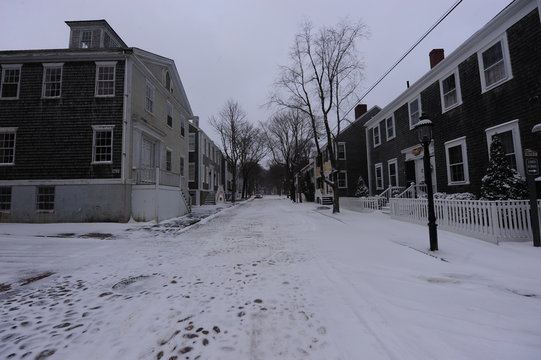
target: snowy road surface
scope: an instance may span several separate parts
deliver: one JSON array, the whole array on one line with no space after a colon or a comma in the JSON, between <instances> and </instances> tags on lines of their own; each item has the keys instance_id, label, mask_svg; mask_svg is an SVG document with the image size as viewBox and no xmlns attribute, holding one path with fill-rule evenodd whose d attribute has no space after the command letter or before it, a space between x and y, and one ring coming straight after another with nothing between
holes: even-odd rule
<instances>
[{"instance_id":1,"label":"snowy road surface","mask_svg":"<svg viewBox=\"0 0 541 360\"><path fill-rule=\"evenodd\" d=\"M224 210L212 219L183 231L165 226L150 229L139 224L62 224L44 225L0 224L0 359L184 359L413 359L541 359L541 250L524 243L496 245L440 231L440 250L435 257L427 254L427 227L394 221L382 214L344 211L336 215L313 204L293 204L285 199L266 197Z\"/></svg>"}]
</instances>

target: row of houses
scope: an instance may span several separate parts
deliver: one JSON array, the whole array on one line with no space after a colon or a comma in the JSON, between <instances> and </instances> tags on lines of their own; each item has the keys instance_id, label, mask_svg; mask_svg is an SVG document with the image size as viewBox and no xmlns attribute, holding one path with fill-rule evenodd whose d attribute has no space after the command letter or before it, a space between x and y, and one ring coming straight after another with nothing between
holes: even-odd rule
<instances>
[{"instance_id":1,"label":"row of houses","mask_svg":"<svg viewBox=\"0 0 541 360\"><path fill-rule=\"evenodd\" d=\"M429 53L430 70L391 102L382 108L376 106L368 110L366 105L360 104L355 109L355 120L336 137L337 157L339 165L338 188L341 196L355 196L359 177L366 181L371 195L381 194L391 188L402 190L413 184L424 184L423 151L414 128L423 113L433 122L433 139L430 145L430 156L432 180L437 192L454 193L468 192L479 195L482 179L486 172L489 159L489 151L493 136L498 135L503 144L508 163L521 175L525 176L523 152L527 149L541 150L541 134L532 132L533 127L541 121L541 31L539 0L515 0L487 24L446 57L443 49L435 49ZM331 169L324 157L322 165L314 159L303 171L302 177L311 178L315 186L315 201L326 202L332 200L332 189L320 179L320 165L327 174ZM537 178L538 192L541 178Z\"/></svg>"},{"instance_id":2,"label":"row of houses","mask_svg":"<svg viewBox=\"0 0 541 360\"><path fill-rule=\"evenodd\" d=\"M131 218L140 221L169 219L189 212L191 206L210 202L212 195L223 201L228 197L226 183L231 180L222 153L198 125L198 118L193 113L180 77L173 60L126 44L105 20L66 21L70 29L68 49L0 51L1 82L0 87L0 221L23 222L127 221Z\"/></svg>"}]
</instances>

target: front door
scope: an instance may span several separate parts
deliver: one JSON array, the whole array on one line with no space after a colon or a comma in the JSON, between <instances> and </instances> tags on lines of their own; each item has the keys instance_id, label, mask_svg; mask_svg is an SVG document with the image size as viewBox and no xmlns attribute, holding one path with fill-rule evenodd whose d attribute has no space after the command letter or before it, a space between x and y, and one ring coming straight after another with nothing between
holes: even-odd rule
<instances>
[{"instance_id":1,"label":"front door","mask_svg":"<svg viewBox=\"0 0 541 360\"><path fill-rule=\"evenodd\" d=\"M411 183L416 183L416 170L415 161L411 160L412 161L406 161L405 164L405 168L406 184L405 182L406 187L410 187Z\"/></svg>"},{"instance_id":2,"label":"front door","mask_svg":"<svg viewBox=\"0 0 541 360\"><path fill-rule=\"evenodd\" d=\"M415 170L416 184L425 184L424 167L423 158L420 158L415 160ZM432 182L434 191L436 191L436 180L435 161L434 156L431 156L430 159L431 168Z\"/></svg>"}]
</instances>

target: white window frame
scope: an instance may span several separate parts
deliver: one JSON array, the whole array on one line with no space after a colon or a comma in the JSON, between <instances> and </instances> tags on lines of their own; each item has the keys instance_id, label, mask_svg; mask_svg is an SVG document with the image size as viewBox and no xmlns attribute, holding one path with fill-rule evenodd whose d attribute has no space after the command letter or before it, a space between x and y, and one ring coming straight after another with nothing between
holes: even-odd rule
<instances>
[{"instance_id":1,"label":"white window frame","mask_svg":"<svg viewBox=\"0 0 541 360\"><path fill-rule=\"evenodd\" d=\"M173 153L172 149L168 148L166 148L165 155L165 170L171 172L172 172L173 166Z\"/></svg>"},{"instance_id":2,"label":"white window frame","mask_svg":"<svg viewBox=\"0 0 541 360\"><path fill-rule=\"evenodd\" d=\"M55 98L61 98L62 89L63 67L63 63L43 63L43 69L42 92L42 98L46 98L50 99ZM58 82L54 81L47 81L47 72L52 69L60 69L60 79ZM47 95L47 84L55 84L59 82L59 94L54 96Z\"/></svg>"},{"instance_id":3,"label":"white window frame","mask_svg":"<svg viewBox=\"0 0 541 360\"><path fill-rule=\"evenodd\" d=\"M144 106L145 110L151 114L153 114L155 101L155 95L156 89L154 85L149 81L147 79L145 87L145 102Z\"/></svg>"},{"instance_id":4,"label":"white window frame","mask_svg":"<svg viewBox=\"0 0 541 360\"><path fill-rule=\"evenodd\" d=\"M388 141L395 138L396 136L395 120L394 115L391 115L391 116L387 118L384 120L385 124L386 132L386 140ZM388 120L391 120L393 133L392 136L389 136L389 133Z\"/></svg>"},{"instance_id":5,"label":"white window frame","mask_svg":"<svg viewBox=\"0 0 541 360\"><path fill-rule=\"evenodd\" d=\"M397 160L395 157L394 159L390 159L387 163L388 173L389 186L398 186L398 165ZM392 179L391 170L390 172L391 165L394 165L395 167L395 176L394 174L395 180L395 185L392 185L391 177Z\"/></svg>"},{"instance_id":6,"label":"white window frame","mask_svg":"<svg viewBox=\"0 0 541 360\"><path fill-rule=\"evenodd\" d=\"M347 171L343 170L341 172L340 170L337 177L338 187L338 188L342 188L341 189L349 187L348 186L347 175ZM344 181L342 185L341 186L340 180L340 176L342 173L344 177Z\"/></svg>"},{"instance_id":7,"label":"white window frame","mask_svg":"<svg viewBox=\"0 0 541 360\"><path fill-rule=\"evenodd\" d=\"M166 123L169 128L173 128L173 104L172 106L171 102L167 101L166 104L167 112L167 116ZM169 119L171 119L170 124L169 123Z\"/></svg>"},{"instance_id":8,"label":"white window frame","mask_svg":"<svg viewBox=\"0 0 541 360\"><path fill-rule=\"evenodd\" d=\"M80 34L79 43L79 48L83 49L92 48L93 34L92 30L81 30ZM84 47L83 44L83 37L85 33L90 33L90 40L88 44L88 46Z\"/></svg>"},{"instance_id":9,"label":"white window frame","mask_svg":"<svg viewBox=\"0 0 541 360\"><path fill-rule=\"evenodd\" d=\"M514 149L515 151L515 158L517 166L517 171L521 176L525 176L521 142L519 126L519 121L520 120L517 119L501 124L485 129L487 140L487 144L489 155L490 157L490 146L492 142L492 137L497 134L509 131L512 131Z\"/></svg>"},{"instance_id":10,"label":"white window frame","mask_svg":"<svg viewBox=\"0 0 541 360\"><path fill-rule=\"evenodd\" d=\"M442 110L442 114L452 109L461 105L462 103L461 91L459 75L458 68L452 72L443 77L439 82L440 88L440 94ZM452 104L448 106L445 105L445 96L443 86L443 82L453 75L455 79L455 85L456 99L457 99L456 103Z\"/></svg>"},{"instance_id":11,"label":"white window frame","mask_svg":"<svg viewBox=\"0 0 541 360\"><path fill-rule=\"evenodd\" d=\"M21 79L22 75L22 64L2 64L2 70L0 86L0 99L10 100L14 100L19 99ZM3 96L3 90L5 82L5 77L7 69L8 70L17 70L18 72L17 92L16 96L12 97L9 97ZM15 84L15 82L8 82L11 84Z\"/></svg>"},{"instance_id":12,"label":"white window frame","mask_svg":"<svg viewBox=\"0 0 541 360\"><path fill-rule=\"evenodd\" d=\"M374 172L376 189L379 190L385 189L384 188L384 180L383 175L384 177L383 170L383 164L381 163L376 163L374 166ZM380 171L380 177L378 177L378 168ZM381 184L380 186L378 183L378 179Z\"/></svg>"},{"instance_id":13,"label":"white window frame","mask_svg":"<svg viewBox=\"0 0 541 360\"><path fill-rule=\"evenodd\" d=\"M46 185L48 186L37 186L35 196L36 194L36 212L50 212L50 213L54 212L56 203L56 186L52 186ZM42 189L43 188L51 188L53 189L52 196L52 208L48 209L42 209L40 208L40 204L46 204L50 202L43 201L39 201L44 199L39 197L42 196L48 196L48 194L41 194L40 196L40 189Z\"/></svg>"},{"instance_id":14,"label":"white window frame","mask_svg":"<svg viewBox=\"0 0 541 360\"><path fill-rule=\"evenodd\" d=\"M466 136L464 136L459 138L448 141L444 143L445 153L446 158L447 176L448 184L449 186L462 185L466 185L470 183L469 174L469 167L467 155L467 149ZM449 149L457 146L461 146L462 160L464 175L464 181L452 181L451 167L449 155Z\"/></svg>"},{"instance_id":15,"label":"white window frame","mask_svg":"<svg viewBox=\"0 0 541 360\"><path fill-rule=\"evenodd\" d=\"M179 116L180 124L180 135L183 137L185 137L185 131L186 133L185 125L186 123L182 115Z\"/></svg>"},{"instance_id":16,"label":"white window frame","mask_svg":"<svg viewBox=\"0 0 541 360\"><path fill-rule=\"evenodd\" d=\"M419 122L419 117L421 116L422 112L422 107L421 100L420 96L419 96L408 102L408 112L409 118L410 130L413 130L418 122ZM418 104L418 109L417 113L413 113L411 111L411 104L415 102L419 103ZM412 122L413 116L417 114L415 123Z\"/></svg>"},{"instance_id":17,"label":"white window frame","mask_svg":"<svg viewBox=\"0 0 541 360\"><path fill-rule=\"evenodd\" d=\"M478 63L481 82L482 94L512 79L513 78L512 71L511 61L509 51L507 38L507 34L505 32L503 35L497 38L493 41L483 48L477 53L478 57ZM485 69L482 56L484 52L485 52L493 46L499 42L501 42L502 54L502 60L504 63L504 68L506 73L505 77L490 85L486 85Z\"/></svg>"},{"instance_id":18,"label":"white window frame","mask_svg":"<svg viewBox=\"0 0 541 360\"><path fill-rule=\"evenodd\" d=\"M183 177L185 176L185 158L182 156L180 156L180 162L179 167L180 171L179 172L180 176Z\"/></svg>"},{"instance_id":19,"label":"white window frame","mask_svg":"<svg viewBox=\"0 0 541 360\"><path fill-rule=\"evenodd\" d=\"M336 155L338 160L346 160L346 143L344 142L338 142L337 145L337 150ZM343 152L344 156L343 157L339 157L340 151L340 146L343 146Z\"/></svg>"},{"instance_id":20,"label":"white window frame","mask_svg":"<svg viewBox=\"0 0 541 360\"><path fill-rule=\"evenodd\" d=\"M114 130L115 125L92 125L93 132L92 149L92 160L91 164L113 164L114 137L114 133L113 128ZM110 144L111 159L104 161L96 161L96 133L101 131L109 131L111 134L111 146Z\"/></svg>"},{"instance_id":21,"label":"white window frame","mask_svg":"<svg viewBox=\"0 0 541 360\"><path fill-rule=\"evenodd\" d=\"M3 134L14 134L13 153L11 162L4 162L3 163L4 159L0 158L0 166L11 166L15 165L16 152L17 132L18 127L0 127L0 133ZM9 149L11 148L5 147L3 147L2 150L5 149Z\"/></svg>"},{"instance_id":22,"label":"white window frame","mask_svg":"<svg viewBox=\"0 0 541 360\"><path fill-rule=\"evenodd\" d=\"M95 85L95 97L114 97L116 88L116 61L112 62L95 62L96 66ZM99 78L99 68L112 67L113 69L113 79L101 80ZM99 94L100 87L99 84L102 83L107 83L112 82L112 94Z\"/></svg>"},{"instance_id":23,"label":"white window frame","mask_svg":"<svg viewBox=\"0 0 541 360\"><path fill-rule=\"evenodd\" d=\"M381 123L379 123L372 129L373 143L374 148L380 145L381 145L381 131L380 127ZM376 143L376 128L377 130L377 139L378 141Z\"/></svg>"},{"instance_id":24,"label":"white window frame","mask_svg":"<svg viewBox=\"0 0 541 360\"><path fill-rule=\"evenodd\" d=\"M189 152L195 152L196 150L196 134L194 133L189 133L188 140L188 148ZM193 147L192 145L193 143Z\"/></svg>"}]
</instances>

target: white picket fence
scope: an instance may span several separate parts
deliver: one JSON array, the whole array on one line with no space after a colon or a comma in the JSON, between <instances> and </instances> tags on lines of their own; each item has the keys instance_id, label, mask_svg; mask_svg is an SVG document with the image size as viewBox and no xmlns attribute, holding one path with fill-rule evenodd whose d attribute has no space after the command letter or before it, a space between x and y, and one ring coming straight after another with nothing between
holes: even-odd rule
<instances>
[{"instance_id":1,"label":"white picket fence","mask_svg":"<svg viewBox=\"0 0 541 360\"><path fill-rule=\"evenodd\" d=\"M361 208L368 209L376 210L380 210L382 206L384 206L387 202L388 201L384 198L376 197L362 197L358 198L358 200L359 205L360 204Z\"/></svg>"},{"instance_id":2,"label":"white picket fence","mask_svg":"<svg viewBox=\"0 0 541 360\"><path fill-rule=\"evenodd\" d=\"M526 241L532 239L532 231L530 219L530 206L528 200L489 201L471 200L455 200L435 199L434 202L438 228L492 242L497 244L501 241ZM427 199L390 198L390 213L392 218L421 224L427 224ZM541 215L541 200L537 200L538 209Z\"/></svg>"}]
</instances>

